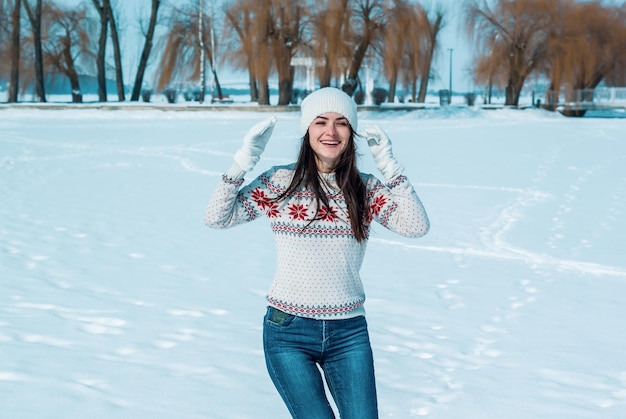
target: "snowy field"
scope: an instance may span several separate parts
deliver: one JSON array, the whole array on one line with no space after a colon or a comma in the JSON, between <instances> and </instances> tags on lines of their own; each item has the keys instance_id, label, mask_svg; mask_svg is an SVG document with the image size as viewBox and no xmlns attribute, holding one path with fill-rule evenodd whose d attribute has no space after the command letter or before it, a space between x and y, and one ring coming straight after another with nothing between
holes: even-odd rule
<instances>
[{"instance_id":1,"label":"snowy field","mask_svg":"<svg viewBox=\"0 0 626 419\"><path fill-rule=\"evenodd\" d=\"M247 129L269 113L61 110L0 109L0 417L10 419L289 418L266 372L262 351L261 323L265 308L264 296L274 271L273 239L265 219L224 231L208 230L202 223L204 206ZM380 411L382 418L428 417L434 419L625 418L626 399L626 118L569 118L541 111L451 109L431 111L360 113L361 128L376 122L388 132L398 156L428 210L433 228L424 239L406 239L374 226L362 274L368 298L366 305L376 365ZM247 180L270 166L294 160L298 146L298 112L278 114L279 121L260 164ZM376 172L368 150L361 142L362 171Z\"/></svg>"}]
</instances>

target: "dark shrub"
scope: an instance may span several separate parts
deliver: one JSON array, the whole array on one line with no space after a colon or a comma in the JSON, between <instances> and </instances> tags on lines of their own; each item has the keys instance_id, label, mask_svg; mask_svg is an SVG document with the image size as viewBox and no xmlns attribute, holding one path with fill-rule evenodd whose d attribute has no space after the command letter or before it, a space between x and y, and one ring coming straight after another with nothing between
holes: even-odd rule
<instances>
[{"instance_id":1,"label":"dark shrub","mask_svg":"<svg viewBox=\"0 0 626 419\"><path fill-rule=\"evenodd\" d=\"M375 105L380 105L386 101L388 96L388 92L386 89L382 88L374 88L372 92L372 100Z\"/></svg>"},{"instance_id":2,"label":"dark shrub","mask_svg":"<svg viewBox=\"0 0 626 419\"><path fill-rule=\"evenodd\" d=\"M152 93L152 89L146 88L141 90L141 96L143 101L146 102L150 102Z\"/></svg>"},{"instance_id":3,"label":"dark shrub","mask_svg":"<svg viewBox=\"0 0 626 419\"><path fill-rule=\"evenodd\" d=\"M168 103L176 103L178 91L175 87L169 87L163 90L163 95L165 96Z\"/></svg>"}]
</instances>

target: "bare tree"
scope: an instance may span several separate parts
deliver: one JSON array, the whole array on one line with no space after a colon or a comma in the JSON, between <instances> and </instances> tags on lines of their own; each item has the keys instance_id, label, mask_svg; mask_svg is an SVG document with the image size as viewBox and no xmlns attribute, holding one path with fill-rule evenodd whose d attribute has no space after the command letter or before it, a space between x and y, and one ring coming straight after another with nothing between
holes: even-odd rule
<instances>
[{"instance_id":1,"label":"bare tree","mask_svg":"<svg viewBox=\"0 0 626 419\"><path fill-rule=\"evenodd\" d=\"M444 14L442 10L436 10L431 22L428 11L421 4L411 2L407 0L395 0L390 8L385 7L386 20L383 29L383 33L380 46L375 44L384 65L385 74L389 83L388 95L387 100L392 103L396 97L397 84L401 81L406 87L410 87L412 102L424 102L426 95L433 57L438 46L437 38L444 24L443 20ZM419 92L417 85L419 79Z\"/></svg>"},{"instance_id":2,"label":"bare tree","mask_svg":"<svg viewBox=\"0 0 626 419\"><path fill-rule=\"evenodd\" d=\"M626 2L624 2L621 7L613 7L612 9L616 18L615 31L615 35L614 39L616 44L614 57L615 61L612 67L608 69L605 80L608 85L615 86L626 86Z\"/></svg>"},{"instance_id":3,"label":"bare tree","mask_svg":"<svg viewBox=\"0 0 626 419\"><path fill-rule=\"evenodd\" d=\"M271 44L271 49L278 75L279 91L279 96L278 105L286 105L290 103L292 95L294 70L291 64L291 60L295 54L296 48L302 43L303 17L305 13L304 7L298 2L294 2L290 0L272 0L271 19L271 28L269 33Z\"/></svg>"},{"instance_id":4,"label":"bare tree","mask_svg":"<svg viewBox=\"0 0 626 419\"><path fill-rule=\"evenodd\" d=\"M215 59L212 44L209 40L211 31L211 19L203 13L199 12L197 5L180 8L174 8L170 17L170 29L164 40L163 52L160 64L161 69L157 81L157 89L161 90L172 83L188 83L198 80L201 74L203 56L200 49L203 49L209 63L214 63ZM215 66L211 67L218 97L222 98L223 94ZM202 15L202 25L198 24ZM199 27L203 29L199 35ZM200 96L202 101L202 90Z\"/></svg>"},{"instance_id":5,"label":"bare tree","mask_svg":"<svg viewBox=\"0 0 626 419\"><path fill-rule=\"evenodd\" d=\"M382 45L378 48L384 65L385 74L389 83L387 102L393 102L395 99L398 80L404 71L407 75L406 79L412 79L408 74L415 70L412 75L416 78L419 69L411 64L421 65L420 41L425 24L421 20L422 15L406 0L395 0L391 8L385 7L385 21L382 27Z\"/></svg>"},{"instance_id":6,"label":"bare tree","mask_svg":"<svg viewBox=\"0 0 626 419\"><path fill-rule=\"evenodd\" d=\"M13 8L8 0L0 0L0 48L3 48L8 41L7 41L10 35L10 24L9 17Z\"/></svg>"},{"instance_id":7,"label":"bare tree","mask_svg":"<svg viewBox=\"0 0 626 419\"><path fill-rule=\"evenodd\" d=\"M20 20L21 0L15 0L11 16L11 42L10 50L11 64L9 82L9 87L8 102L13 103L18 102L20 53L21 52L20 39L21 25Z\"/></svg>"},{"instance_id":8,"label":"bare tree","mask_svg":"<svg viewBox=\"0 0 626 419\"><path fill-rule=\"evenodd\" d=\"M228 48L225 59L238 68L245 68L248 72L251 101L258 102L258 88L256 76L255 51L255 37L252 24L255 18L254 13L253 2L244 0L240 0L225 8L225 13L228 24L227 28L231 28L235 32L240 44L240 48Z\"/></svg>"},{"instance_id":9,"label":"bare tree","mask_svg":"<svg viewBox=\"0 0 626 419\"><path fill-rule=\"evenodd\" d=\"M42 23L42 0L36 0L35 5L33 8L28 0L24 0L23 4L30 22L33 34L33 39L35 58L35 93L39 102L46 102L44 68L42 44L42 33L41 29Z\"/></svg>"},{"instance_id":10,"label":"bare tree","mask_svg":"<svg viewBox=\"0 0 626 419\"><path fill-rule=\"evenodd\" d=\"M255 68L255 79L257 80L258 94L258 103L261 105L270 105L270 98L269 81L271 66L270 47L269 49L271 30L272 32L271 4L265 1L259 2L252 0L254 5L255 17L252 22L252 31L254 48L253 53Z\"/></svg>"},{"instance_id":11,"label":"bare tree","mask_svg":"<svg viewBox=\"0 0 626 419\"><path fill-rule=\"evenodd\" d=\"M9 34L10 25L9 20L9 16L13 8L13 6L9 0L0 0L0 48L4 45Z\"/></svg>"},{"instance_id":12,"label":"bare tree","mask_svg":"<svg viewBox=\"0 0 626 419\"><path fill-rule=\"evenodd\" d=\"M351 0L326 0L315 3L311 18L312 24L312 38L309 42L313 57L316 62L320 64L317 68L320 87L329 87L333 77L338 78L345 74L349 57L351 53L351 46L349 42L350 19L352 10L349 6Z\"/></svg>"},{"instance_id":13,"label":"bare tree","mask_svg":"<svg viewBox=\"0 0 626 419\"><path fill-rule=\"evenodd\" d=\"M4 57L5 56L10 55L10 46L12 29L11 22L9 17L12 13L12 8L7 0L0 0L0 56ZM10 72L10 63L6 60L0 60L0 78L5 78Z\"/></svg>"},{"instance_id":14,"label":"bare tree","mask_svg":"<svg viewBox=\"0 0 626 419\"><path fill-rule=\"evenodd\" d=\"M145 40L144 45L140 59L137 72L131 96L131 101L138 101L142 89L143 81L148 62L153 44L154 35L156 27L158 15L158 11L161 4L161 0L152 0L151 5L151 14L148 29L145 35Z\"/></svg>"},{"instance_id":15,"label":"bare tree","mask_svg":"<svg viewBox=\"0 0 626 419\"><path fill-rule=\"evenodd\" d=\"M505 61L492 58L505 56L508 49L508 45L501 41L499 35L495 34L492 38L488 40L486 50L484 54L478 56L475 60L473 71L474 80L478 85L487 85L487 95L486 100L490 105L492 96L493 86L504 88L507 84L508 76L508 68Z\"/></svg>"},{"instance_id":16,"label":"bare tree","mask_svg":"<svg viewBox=\"0 0 626 419\"><path fill-rule=\"evenodd\" d=\"M269 80L272 61L270 46L273 27L272 14L272 1L242 0L237 0L225 8L228 25L236 34L241 44L241 50L237 52L232 51L226 54L226 60L241 67L246 66L250 75L249 79L252 101L256 93L257 102L261 105L270 105Z\"/></svg>"},{"instance_id":17,"label":"bare tree","mask_svg":"<svg viewBox=\"0 0 626 419\"><path fill-rule=\"evenodd\" d=\"M110 0L103 0L109 13L108 19L111 31L111 37L113 49L116 79L116 83L118 99L121 102L125 101L125 91L123 77L122 61L120 43L116 20Z\"/></svg>"},{"instance_id":18,"label":"bare tree","mask_svg":"<svg viewBox=\"0 0 626 419\"><path fill-rule=\"evenodd\" d=\"M605 6L599 0L575 5L573 19L566 23L571 26L577 26L578 33L576 37L582 42L576 42L576 56L578 63L575 69L570 69L570 81L574 89L595 89L599 83L603 80L616 63L626 52L624 48L624 38L620 36L620 28L622 36L624 22L620 21L620 17L613 8Z\"/></svg>"},{"instance_id":19,"label":"bare tree","mask_svg":"<svg viewBox=\"0 0 626 419\"><path fill-rule=\"evenodd\" d=\"M383 31L381 53L386 77L389 82L387 101L393 102L395 97L397 81L399 76L401 66L405 57L404 53L407 48L407 39L410 35L410 27L412 26L411 15L413 11L405 0L395 1L391 8L385 7L385 21L382 27L382 33Z\"/></svg>"},{"instance_id":20,"label":"bare tree","mask_svg":"<svg viewBox=\"0 0 626 419\"><path fill-rule=\"evenodd\" d=\"M341 89L352 97L358 86L358 75L369 48L380 33L384 18L384 13L381 0L353 0L354 8L352 14L355 20L352 28L350 40L354 48L350 61L345 81Z\"/></svg>"},{"instance_id":21,"label":"bare tree","mask_svg":"<svg viewBox=\"0 0 626 419\"><path fill-rule=\"evenodd\" d=\"M200 67L200 44L198 41L198 10L194 7L189 6L182 8L172 8L168 24L169 30L166 36L163 40L162 52L159 66L160 70L157 76L157 91L161 91L166 87L173 83L188 82L198 79Z\"/></svg>"},{"instance_id":22,"label":"bare tree","mask_svg":"<svg viewBox=\"0 0 626 419\"><path fill-rule=\"evenodd\" d=\"M202 26L203 30L201 32L203 41L201 44L204 51L204 54L207 58L211 66L211 70L213 77L213 82L215 91L213 92L217 97L218 100L222 100L225 96L222 90L217 71L217 65L218 61L217 52L217 44L215 38L215 22L213 10L213 3L210 4L210 18L208 18L208 24L206 23ZM205 13L201 13L205 21L206 19Z\"/></svg>"},{"instance_id":23,"label":"bare tree","mask_svg":"<svg viewBox=\"0 0 626 419\"><path fill-rule=\"evenodd\" d=\"M430 17L429 13L421 7L418 7L418 12L423 14L423 19L420 19L425 23L425 28L423 40L425 44L425 53L422 57L423 61L421 66L417 66L421 70L420 77L420 87L417 99L417 102L424 103L426 98L432 65L436 50L439 48L439 44L438 39L440 32L445 26L444 13L443 9L438 9L434 12L434 16ZM415 101L415 89L413 89L412 99Z\"/></svg>"},{"instance_id":24,"label":"bare tree","mask_svg":"<svg viewBox=\"0 0 626 419\"><path fill-rule=\"evenodd\" d=\"M45 61L48 66L68 77L71 88L72 102L82 102L82 97L77 66L77 62L82 55L89 55L90 43L90 30L88 26L87 11L83 5L75 8L62 8L52 2L45 5L45 20L44 25L46 36L43 46Z\"/></svg>"},{"instance_id":25,"label":"bare tree","mask_svg":"<svg viewBox=\"0 0 626 419\"><path fill-rule=\"evenodd\" d=\"M611 75L626 52L625 27L624 20L620 18L619 10L605 5L598 1L583 3L573 3L561 0L560 12L556 17L551 29L549 43L549 58L539 71L548 75L550 85L546 99L547 107L555 110L561 91L565 94L566 101L592 100L593 91L600 82ZM567 113L576 116L582 116L584 111L575 110Z\"/></svg>"},{"instance_id":26,"label":"bare tree","mask_svg":"<svg viewBox=\"0 0 626 419\"><path fill-rule=\"evenodd\" d=\"M578 49L586 47L586 28L578 27L580 9L570 2L560 0L560 13L556 15L551 28L548 41L549 53L547 58L536 71L547 76L550 83L546 96L546 107L552 110L556 109L561 91L564 85L568 85L568 89L571 93L573 87L571 82L580 63Z\"/></svg>"},{"instance_id":27,"label":"bare tree","mask_svg":"<svg viewBox=\"0 0 626 419\"><path fill-rule=\"evenodd\" d=\"M97 65L97 72L98 94L100 102L107 102L106 72L106 56L107 32L109 23L108 21L110 14L110 5L108 1L104 0L91 0L98 14L100 23L100 29L96 59Z\"/></svg>"},{"instance_id":28,"label":"bare tree","mask_svg":"<svg viewBox=\"0 0 626 419\"><path fill-rule=\"evenodd\" d=\"M518 106L520 92L528 75L539 67L547 55L549 34L554 17L558 10L557 2L549 0L497 0L492 8L486 0L471 0L466 7L465 21L469 33L474 39L481 53L490 56L487 60L502 61L506 75L506 94L505 105ZM500 46L505 44L506 48L496 48L496 35Z\"/></svg>"}]
</instances>

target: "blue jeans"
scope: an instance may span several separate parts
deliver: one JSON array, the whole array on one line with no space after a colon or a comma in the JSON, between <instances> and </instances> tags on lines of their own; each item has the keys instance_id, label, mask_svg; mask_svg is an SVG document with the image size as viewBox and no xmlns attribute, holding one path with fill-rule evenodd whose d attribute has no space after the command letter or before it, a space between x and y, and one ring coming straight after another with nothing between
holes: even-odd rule
<instances>
[{"instance_id":1,"label":"blue jeans","mask_svg":"<svg viewBox=\"0 0 626 419\"><path fill-rule=\"evenodd\" d=\"M290 315L269 306L264 319L263 335L265 356L268 373L294 419L325 419L335 417L325 393L321 372L322 370L328 387L342 419L373 419L378 418L373 359L366 321L364 316L341 320L317 320Z\"/></svg>"}]
</instances>

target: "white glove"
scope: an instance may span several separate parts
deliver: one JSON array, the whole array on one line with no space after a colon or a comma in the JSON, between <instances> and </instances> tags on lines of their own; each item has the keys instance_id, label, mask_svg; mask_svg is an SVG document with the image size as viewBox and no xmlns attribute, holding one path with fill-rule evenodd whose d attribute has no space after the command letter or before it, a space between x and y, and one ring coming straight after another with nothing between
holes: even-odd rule
<instances>
[{"instance_id":1,"label":"white glove","mask_svg":"<svg viewBox=\"0 0 626 419\"><path fill-rule=\"evenodd\" d=\"M398 163L392 152L391 141L383 130L380 127L376 126L367 127L361 135L366 138L371 152L378 168L388 182L394 179L403 173L404 167Z\"/></svg>"},{"instance_id":2,"label":"white glove","mask_svg":"<svg viewBox=\"0 0 626 419\"><path fill-rule=\"evenodd\" d=\"M258 162L263 151L272 134L277 118L275 117L271 117L253 126L244 137L242 146L237 151L234 156L234 159L237 164L243 171L247 172L251 171Z\"/></svg>"}]
</instances>

